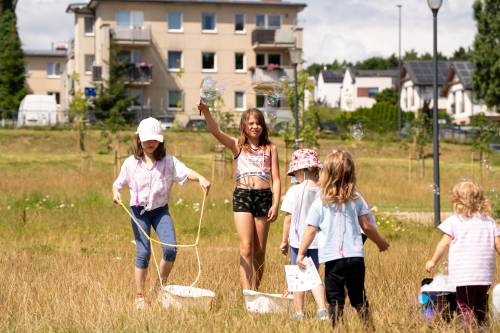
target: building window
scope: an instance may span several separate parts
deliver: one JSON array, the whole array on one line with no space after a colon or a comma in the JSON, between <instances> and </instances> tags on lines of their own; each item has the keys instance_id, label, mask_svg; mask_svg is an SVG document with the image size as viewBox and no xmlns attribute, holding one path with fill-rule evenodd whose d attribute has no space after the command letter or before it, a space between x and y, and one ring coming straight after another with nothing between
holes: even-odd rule
<instances>
[{"instance_id":1,"label":"building window","mask_svg":"<svg viewBox=\"0 0 500 333\"><path fill-rule=\"evenodd\" d=\"M262 14L257 14L256 17L256 27L259 28L266 28L266 16Z\"/></svg>"},{"instance_id":2,"label":"building window","mask_svg":"<svg viewBox=\"0 0 500 333\"><path fill-rule=\"evenodd\" d=\"M129 64L131 63L136 64L144 62L144 59L143 54L141 50L128 50L124 51L119 51L117 55L117 60L124 64Z\"/></svg>"},{"instance_id":3,"label":"building window","mask_svg":"<svg viewBox=\"0 0 500 333\"><path fill-rule=\"evenodd\" d=\"M83 57L85 57L84 62L85 60L85 73L87 74L91 74L92 72L92 67L94 63L95 59L95 57L96 56L87 54Z\"/></svg>"},{"instance_id":4,"label":"building window","mask_svg":"<svg viewBox=\"0 0 500 333\"><path fill-rule=\"evenodd\" d=\"M245 96L244 92L240 92L238 91L236 92L235 93L235 110L237 111L241 111L245 110Z\"/></svg>"},{"instance_id":5,"label":"building window","mask_svg":"<svg viewBox=\"0 0 500 333\"><path fill-rule=\"evenodd\" d=\"M173 111L181 111L182 109L182 91L176 90L169 90L167 100L168 98L168 110Z\"/></svg>"},{"instance_id":6,"label":"building window","mask_svg":"<svg viewBox=\"0 0 500 333\"><path fill-rule=\"evenodd\" d=\"M203 52L202 55L202 70L211 71L215 71L216 69L216 58L215 53L211 52Z\"/></svg>"},{"instance_id":7,"label":"building window","mask_svg":"<svg viewBox=\"0 0 500 333\"><path fill-rule=\"evenodd\" d=\"M267 64L272 64L276 65L281 66L281 55L279 54L268 54L267 57Z\"/></svg>"},{"instance_id":8,"label":"building window","mask_svg":"<svg viewBox=\"0 0 500 333\"><path fill-rule=\"evenodd\" d=\"M116 18L117 26L119 27L133 29L139 29L143 27L144 17L144 13L141 11L119 11L117 12L116 13Z\"/></svg>"},{"instance_id":9,"label":"building window","mask_svg":"<svg viewBox=\"0 0 500 333\"><path fill-rule=\"evenodd\" d=\"M243 53L235 53L235 70L238 71L245 71L245 54Z\"/></svg>"},{"instance_id":10,"label":"building window","mask_svg":"<svg viewBox=\"0 0 500 333\"><path fill-rule=\"evenodd\" d=\"M169 51L168 54L168 59L167 61L169 70L180 70L182 66L182 52L180 51Z\"/></svg>"},{"instance_id":11,"label":"building window","mask_svg":"<svg viewBox=\"0 0 500 333\"><path fill-rule=\"evenodd\" d=\"M167 21L168 19L168 30L171 31L182 31L183 29L183 17L181 12L170 12L169 11Z\"/></svg>"},{"instance_id":12,"label":"building window","mask_svg":"<svg viewBox=\"0 0 500 333\"><path fill-rule=\"evenodd\" d=\"M280 29L281 27L281 16L279 15L268 15L267 20L267 28L272 29Z\"/></svg>"},{"instance_id":13,"label":"building window","mask_svg":"<svg viewBox=\"0 0 500 333\"><path fill-rule=\"evenodd\" d=\"M94 17L88 16L87 15L84 19L84 31L86 35L93 35L94 33Z\"/></svg>"},{"instance_id":14,"label":"building window","mask_svg":"<svg viewBox=\"0 0 500 333\"><path fill-rule=\"evenodd\" d=\"M244 32L245 30L245 18L244 14L235 14L235 32Z\"/></svg>"},{"instance_id":15,"label":"building window","mask_svg":"<svg viewBox=\"0 0 500 333\"><path fill-rule=\"evenodd\" d=\"M56 104L59 105L60 105L60 93L58 92L54 92L50 91L46 93L48 94L46 95L54 95L56 100Z\"/></svg>"},{"instance_id":16,"label":"building window","mask_svg":"<svg viewBox=\"0 0 500 333\"><path fill-rule=\"evenodd\" d=\"M58 77L62 74L61 73L60 63L48 63L47 66L47 75L50 77Z\"/></svg>"},{"instance_id":17,"label":"building window","mask_svg":"<svg viewBox=\"0 0 500 333\"><path fill-rule=\"evenodd\" d=\"M256 95L256 107L259 108L263 108L265 106L265 102L266 96L264 95Z\"/></svg>"},{"instance_id":18,"label":"building window","mask_svg":"<svg viewBox=\"0 0 500 333\"><path fill-rule=\"evenodd\" d=\"M216 25L215 14L211 13L202 13L202 31L207 32L214 32L216 29Z\"/></svg>"},{"instance_id":19,"label":"building window","mask_svg":"<svg viewBox=\"0 0 500 333\"><path fill-rule=\"evenodd\" d=\"M368 97L374 98L373 97L378 94L378 88L376 87L371 87L369 88L368 89Z\"/></svg>"}]
</instances>

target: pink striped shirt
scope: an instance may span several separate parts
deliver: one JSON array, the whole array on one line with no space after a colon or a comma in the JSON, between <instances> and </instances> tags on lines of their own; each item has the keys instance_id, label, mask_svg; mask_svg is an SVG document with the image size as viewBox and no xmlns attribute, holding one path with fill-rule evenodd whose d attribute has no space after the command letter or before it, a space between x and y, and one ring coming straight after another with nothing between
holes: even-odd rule
<instances>
[{"instance_id":1,"label":"pink striped shirt","mask_svg":"<svg viewBox=\"0 0 500 333\"><path fill-rule=\"evenodd\" d=\"M438 227L441 231L450 236L452 240L449 251L448 268L448 284L455 286L482 285L491 285L494 279L495 257L495 237L500 236L500 229L491 217L475 215L469 218L457 215L453 215L448 218Z\"/></svg>"},{"instance_id":2,"label":"pink striped shirt","mask_svg":"<svg viewBox=\"0 0 500 333\"><path fill-rule=\"evenodd\" d=\"M162 160L156 161L152 167L148 168L142 160L137 160L134 156L130 156L124 161L119 175L112 185L120 191L125 184L129 187L130 193L130 206L143 206L146 211L152 210L167 205L171 189L174 182L184 185L188 180L188 176L191 170L173 156L167 154Z\"/></svg>"}]
</instances>

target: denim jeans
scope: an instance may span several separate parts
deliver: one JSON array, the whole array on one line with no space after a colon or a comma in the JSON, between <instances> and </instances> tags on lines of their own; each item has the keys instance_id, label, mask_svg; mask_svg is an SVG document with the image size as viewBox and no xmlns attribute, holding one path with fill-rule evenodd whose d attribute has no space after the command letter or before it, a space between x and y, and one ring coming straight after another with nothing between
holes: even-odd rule
<instances>
[{"instance_id":1,"label":"denim jeans","mask_svg":"<svg viewBox=\"0 0 500 333\"><path fill-rule=\"evenodd\" d=\"M132 213L136 220L144 231L149 235L151 235L151 227L154 228L161 242L169 244L176 244L176 238L172 219L169 213L168 206L164 207L160 207L150 211L145 211L141 216L140 212L145 208L141 206L131 206ZM135 222L131 219L132 228L134 233L136 245L136 268L146 268L148 267L151 254L151 247L150 242L141 230L137 226ZM171 262L175 261L177 249L176 247L162 245L163 259Z\"/></svg>"}]
</instances>

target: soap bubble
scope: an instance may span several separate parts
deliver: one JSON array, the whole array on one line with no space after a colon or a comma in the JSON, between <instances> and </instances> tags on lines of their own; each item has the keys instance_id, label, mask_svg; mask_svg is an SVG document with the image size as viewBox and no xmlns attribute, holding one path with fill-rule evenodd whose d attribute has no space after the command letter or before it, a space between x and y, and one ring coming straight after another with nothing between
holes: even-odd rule
<instances>
[{"instance_id":1,"label":"soap bubble","mask_svg":"<svg viewBox=\"0 0 500 333\"><path fill-rule=\"evenodd\" d=\"M364 132L363 127L361 123L356 123L351 126L350 133L352 138L359 141L363 139L364 135Z\"/></svg>"},{"instance_id":2,"label":"soap bubble","mask_svg":"<svg viewBox=\"0 0 500 333\"><path fill-rule=\"evenodd\" d=\"M213 104L222 94L222 89L218 86L216 81L210 76L205 76L202 80L200 87L200 95L201 101L205 104Z\"/></svg>"}]
</instances>

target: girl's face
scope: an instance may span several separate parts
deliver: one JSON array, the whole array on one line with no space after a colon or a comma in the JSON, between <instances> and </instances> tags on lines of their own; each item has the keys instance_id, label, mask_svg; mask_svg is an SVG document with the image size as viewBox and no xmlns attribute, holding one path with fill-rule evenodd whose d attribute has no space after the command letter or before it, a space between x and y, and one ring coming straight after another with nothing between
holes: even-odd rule
<instances>
[{"instance_id":1,"label":"girl's face","mask_svg":"<svg viewBox=\"0 0 500 333\"><path fill-rule=\"evenodd\" d=\"M262 127L260 123L259 122L257 117L253 115L250 115L246 123L246 127L245 131L248 138L253 139L259 139L259 138L262 133Z\"/></svg>"},{"instance_id":2,"label":"girl's face","mask_svg":"<svg viewBox=\"0 0 500 333\"><path fill-rule=\"evenodd\" d=\"M294 172L294 175L298 183L302 183L304 180L304 170L298 170Z\"/></svg>"},{"instance_id":3,"label":"girl's face","mask_svg":"<svg viewBox=\"0 0 500 333\"><path fill-rule=\"evenodd\" d=\"M155 140L150 140L142 142L141 143L142 147L145 154L152 155L159 145L159 142Z\"/></svg>"}]
</instances>

